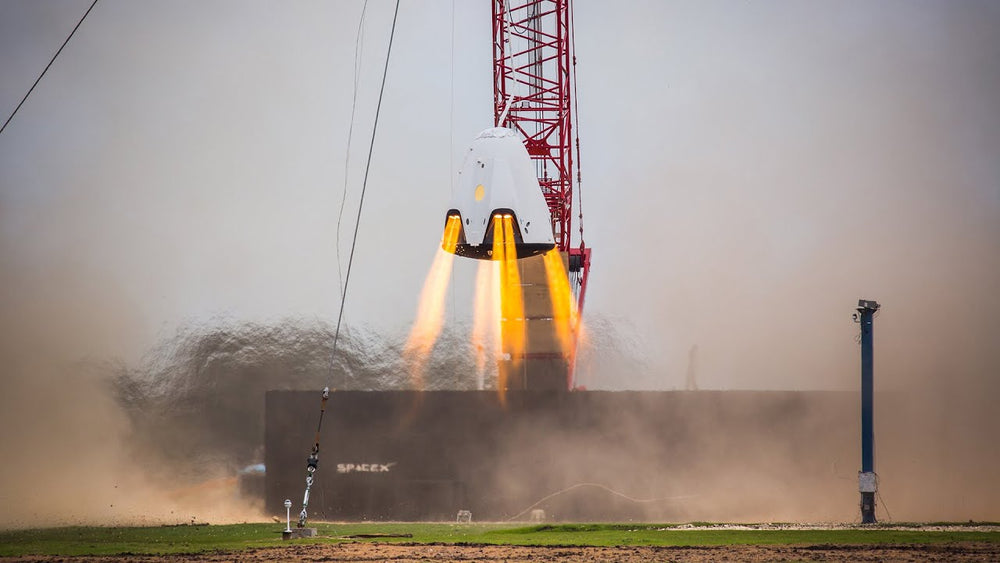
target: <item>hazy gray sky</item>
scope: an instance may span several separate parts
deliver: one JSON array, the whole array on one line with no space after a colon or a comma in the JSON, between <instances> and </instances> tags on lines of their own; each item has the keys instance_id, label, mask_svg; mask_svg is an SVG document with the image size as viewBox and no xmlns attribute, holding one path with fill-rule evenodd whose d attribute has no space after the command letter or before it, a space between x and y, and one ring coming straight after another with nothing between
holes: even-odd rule
<instances>
[{"instance_id":1,"label":"hazy gray sky","mask_svg":"<svg viewBox=\"0 0 1000 563\"><path fill-rule=\"evenodd\" d=\"M857 378L856 328L849 317L859 296L884 302L876 327L879 374L896 383L954 373L995 374L1000 367L1000 6L994 2L578 2L576 16L586 237L595 254L586 314L610 318L649 368L640 382L629 373L602 375L596 386L683 386L688 348L699 344L699 384L708 388L848 388ZM215 317L254 320L307 316L334 321L338 305L337 214L343 190L360 2L136 2L101 0L0 139L0 276L11 347L43 334L65 337L67 354L133 359L181 324ZM440 234L458 154L492 118L490 20L487 2L404 1L400 9L345 321L397 333L407 329ZM2 1L0 5L0 116L6 118L89 4L89 0ZM392 2L373 0L367 8L342 244L345 266L392 13ZM474 265L457 260L450 323L471 316Z\"/></svg>"}]
</instances>

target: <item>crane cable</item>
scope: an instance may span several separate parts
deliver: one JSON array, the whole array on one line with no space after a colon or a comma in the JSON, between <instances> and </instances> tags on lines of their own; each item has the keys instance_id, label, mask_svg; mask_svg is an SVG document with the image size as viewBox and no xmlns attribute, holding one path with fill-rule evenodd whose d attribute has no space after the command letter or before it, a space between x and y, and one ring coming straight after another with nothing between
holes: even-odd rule
<instances>
[{"instance_id":1,"label":"crane cable","mask_svg":"<svg viewBox=\"0 0 1000 563\"><path fill-rule=\"evenodd\" d=\"M454 162L454 117L455 47L455 16L456 0L452 0L451 9L451 22L450 29L451 33L450 50L450 69L449 112L449 164L448 173L450 180L450 188L454 194L456 176ZM457 323L457 311L456 284L450 284L452 296L452 323ZM455 272L455 261L451 262L451 276L454 280Z\"/></svg>"},{"instance_id":2,"label":"crane cable","mask_svg":"<svg viewBox=\"0 0 1000 563\"><path fill-rule=\"evenodd\" d=\"M25 95L8 118L0 128L0 134L4 133L3 132L38 84L55 61L56 59L95 6L98 0L94 0L90 6L59 48Z\"/></svg>"},{"instance_id":3,"label":"crane cable","mask_svg":"<svg viewBox=\"0 0 1000 563\"><path fill-rule=\"evenodd\" d=\"M379 118L398 15L399 0L396 0L395 6L379 94L370 142L356 220L344 283L331 355L331 365L336 352L353 262L368 179ZM323 389L320 415L315 437L315 441L307 461L306 487L303 498L303 503L297 527L303 529L306 521L310 490L314 480L314 474L318 467L321 429L327 401L329 397L329 387Z\"/></svg>"},{"instance_id":4,"label":"crane cable","mask_svg":"<svg viewBox=\"0 0 1000 563\"><path fill-rule=\"evenodd\" d=\"M339 209L336 231L336 254L338 270L338 292L343 293L343 276L341 270L340 241L341 226L347 197L348 189L350 156L357 103L357 99L360 77L360 61L363 56L364 26L368 3L368 0L364 0L356 36L354 63L353 88L352 102L347 141L345 152L343 189L342 198Z\"/></svg>"},{"instance_id":5,"label":"crane cable","mask_svg":"<svg viewBox=\"0 0 1000 563\"><path fill-rule=\"evenodd\" d=\"M335 355L339 336L355 251L369 174L381 105L383 98L384 90L398 14L399 0L396 2L383 73L382 81L374 119L373 127L359 202L355 225L345 278L334 338L332 355Z\"/></svg>"},{"instance_id":6,"label":"crane cable","mask_svg":"<svg viewBox=\"0 0 1000 563\"><path fill-rule=\"evenodd\" d=\"M516 520L536 507L553 498L583 487L589 487L603 490L613 495L638 504L642 504L664 502L675 502L697 497L697 495L684 495L667 497L649 498L642 499L632 497L626 494L599 483L586 482L582 482L570 486L550 494L542 498L522 511L507 519L508 522Z\"/></svg>"}]
</instances>

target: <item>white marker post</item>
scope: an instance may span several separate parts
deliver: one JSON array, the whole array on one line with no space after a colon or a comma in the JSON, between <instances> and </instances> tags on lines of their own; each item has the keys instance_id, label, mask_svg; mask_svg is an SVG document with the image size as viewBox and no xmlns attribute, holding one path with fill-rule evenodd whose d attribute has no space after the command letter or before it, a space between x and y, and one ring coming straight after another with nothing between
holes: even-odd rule
<instances>
[{"instance_id":1,"label":"white marker post","mask_svg":"<svg viewBox=\"0 0 1000 563\"><path fill-rule=\"evenodd\" d=\"M287 499L283 502L286 509L286 528L285 532L290 534L292 530L291 531L290 524L290 510L292 503L290 499Z\"/></svg>"}]
</instances>

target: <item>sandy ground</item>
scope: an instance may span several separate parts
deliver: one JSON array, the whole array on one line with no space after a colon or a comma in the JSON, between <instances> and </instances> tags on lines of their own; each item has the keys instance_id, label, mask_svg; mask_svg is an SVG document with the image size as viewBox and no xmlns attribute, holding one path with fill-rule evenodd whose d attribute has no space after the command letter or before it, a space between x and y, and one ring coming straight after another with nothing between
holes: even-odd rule
<instances>
[{"instance_id":1,"label":"sandy ground","mask_svg":"<svg viewBox=\"0 0 1000 563\"><path fill-rule=\"evenodd\" d=\"M527 547L503 546L403 545L360 543L297 545L225 553L221 552L192 555L160 556L119 556L70 558L54 556L39 557L1 558L2 563L76 561L92 563L105 562L121 563L126 561L158 563L186 561L213 562L233 561L248 562L279 561L356 562L360 561L429 562L500 561L511 563L568 562L599 561L621 563L653 561L690 562L728 561L735 562L793 561L856 562L976 562L1000 561L1000 545L987 543L960 543L924 545L836 546L832 545L784 546L645 547Z\"/></svg>"}]
</instances>

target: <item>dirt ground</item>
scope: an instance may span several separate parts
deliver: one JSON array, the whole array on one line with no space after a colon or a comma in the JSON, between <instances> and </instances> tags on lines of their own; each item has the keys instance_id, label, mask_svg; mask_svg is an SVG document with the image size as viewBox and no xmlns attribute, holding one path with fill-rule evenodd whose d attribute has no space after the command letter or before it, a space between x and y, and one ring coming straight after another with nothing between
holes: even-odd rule
<instances>
[{"instance_id":1,"label":"dirt ground","mask_svg":"<svg viewBox=\"0 0 1000 563\"><path fill-rule=\"evenodd\" d=\"M361 543L297 545L225 553L221 552L192 555L160 556L116 556L71 558L51 556L39 557L1 558L2 563L76 561L91 563L105 562L110 563L137 562L162 563L185 561L210 562L236 561L243 562L299 561L334 562L389 561L398 563L425 562L503 561L507 563L582 562L598 561L620 563L655 561L672 562L762 562L769 561L868 562L1000 562L1000 545L987 543L958 543L927 545L893 545L859 546L844 545L772 546L651 547L551 547L420 545L404 545Z\"/></svg>"}]
</instances>

